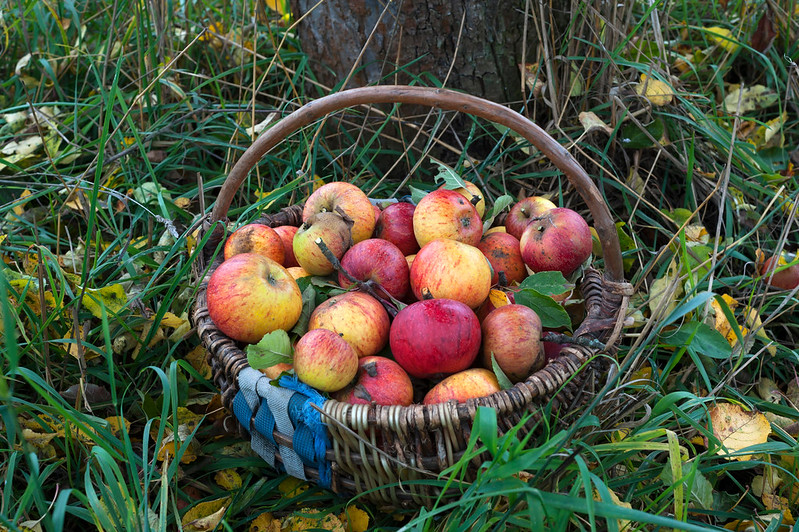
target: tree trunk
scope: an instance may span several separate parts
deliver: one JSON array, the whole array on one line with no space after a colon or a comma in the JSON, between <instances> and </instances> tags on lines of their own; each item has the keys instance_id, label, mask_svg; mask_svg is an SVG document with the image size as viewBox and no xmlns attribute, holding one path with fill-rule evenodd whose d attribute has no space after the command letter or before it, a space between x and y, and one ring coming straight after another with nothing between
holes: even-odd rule
<instances>
[{"instance_id":1,"label":"tree trunk","mask_svg":"<svg viewBox=\"0 0 799 532\"><path fill-rule=\"evenodd\" d=\"M331 88L340 86L346 80L346 87L374 84L410 83L420 76L426 85L436 83L428 74L446 86L499 102L519 101L522 97L522 81L518 64L522 61L525 35L525 2L520 0L395 0L326 0L317 6L318 0L292 0L292 6L299 23L298 32L304 51L313 62L318 81ZM534 33L531 26L527 32L528 42Z\"/></svg>"}]
</instances>

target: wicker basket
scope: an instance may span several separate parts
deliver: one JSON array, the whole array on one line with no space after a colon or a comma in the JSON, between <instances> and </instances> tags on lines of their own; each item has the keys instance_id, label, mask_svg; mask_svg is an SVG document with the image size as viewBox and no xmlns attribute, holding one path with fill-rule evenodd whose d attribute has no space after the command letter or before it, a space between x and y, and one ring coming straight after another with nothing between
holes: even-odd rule
<instances>
[{"instance_id":1,"label":"wicker basket","mask_svg":"<svg viewBox=\"0 0 799 532\"><path fill-rule=\"evenodd\" d=\"M560 412L572 412L586 403L608 365L606 357L598 357L599 352L614 355L632 287L624 281L617 229L597 188L578 163L553 138L525 117L503 106L458 92L420 87L377 86L339 92L304 105L260 136L236 163L222 187L211 215L205 220L201 232L207 239L203 252L194 265L194 272L200 284L192 318L209 356L215 382L221 390L223 402L250 436L253 448L271 464L299 478L311 480L338 493L360 494L377 503L393 506L423 506L432 504L440 492L434 483L412 482L434 478L458 460L467 446L478 406L494 407L500 432L517 425L526 414L547 405ZM241 346L220 332L207 314L206 283L222 258L212 256L225 234L222 224L238 187L262 156L296 130L330 114L354 106L380 103L405 103L470 114L514 130L545 154L568 178L590 210L603 248L605 271L588 270L578 285L586 302L586 316L574 337L600 340L604 349L565 344L557 358L512 388L464 403L402 406L352 405L326 399L315 391L284 375L279 386L269 386L269 379L250 367ZM270 226L301 224L302 205L294 205L259 220ZM474 472L484 456L473 461ZM528 427L536 425L533 416Z\"/></svg>"}]
</instances>

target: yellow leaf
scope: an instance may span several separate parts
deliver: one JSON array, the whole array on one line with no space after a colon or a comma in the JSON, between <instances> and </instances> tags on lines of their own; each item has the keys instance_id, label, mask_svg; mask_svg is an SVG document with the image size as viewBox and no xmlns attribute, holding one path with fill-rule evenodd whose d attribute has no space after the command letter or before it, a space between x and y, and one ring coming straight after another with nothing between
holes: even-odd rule
<instances>
[{"instance_id":1,"label":"yellow leaf","mask_svg":"<svg viewBox=\"0 0 799 532\"><path fill-rule=\"evenodd\" d=\"M489 293L489 299L491 304L496 308L510 304L509 298L507 294L501 290L495 289L491 289Z\"/></svg>"},{"instance_id":2,"label":"yellow leaf","mask_svg":"<svg viewBox=\"0 0 799 532\"><path fill-rule=\"evenodd\" d=\"M731 53L736 51L740 45L732 36L732 32L728 29L714 26L705 28L705 30L710 36L710 37L715 43Z\"/></svg>"},{"instance_id":3,"label":"yellow leaf","mask_svg":"<svg viewBox=\"0 0 799 532\"><path fill-rule=\"evenodd\" d=\"M315 530L319 529L338 532L347 532L341 520L335 515L311 508L304 508L293 515L286 517L283 521L283 530L288 530L295 532Z\"/></svg>"},{"instance_id":4,"label":"yellow leaf","mask_svg":"<svg viewBox=\"0 0 799 532\"><path fill-rule=\"evenodd\" d=\"M122 432L122 428L124 425L125 432L129 432L131 425L130 421L121 416L111 416L104 419L108 423L108 427L111 433L117 437L120 437Z\"/></svg>"},{"instance_id":5,"label":"yellow leaf","mask_svg":"<svg viewBox=\"0 0 799 532\"><path fill-rule=\"evenodd\" d=\"M768 121L763 125L758 126L752 136L748 139L758 150L773 147L781 147L784 142L784 137L781 133L784 124L787 119L787 113L783 112L779 117Z\"/></svg>"},{"instance_id":6,"label":"yellow leaf","mask_svg":"<svg viewBox=\"0 0 799 532\"><path fill-rule=\"evenodd\" d=\"M102 315L101 307L105 307L107 316L117 314L127 305L127 296L121 284L110 284L98 289L93 289L87 288L81 302L95 317L100 318Z\"/></svg>"},{"instance_id":7,"label":"yellow leaf","mask_svg":"<svg viewBox=\"0 0 799 532\"><path fill-rule=\"evenodd\" d=\"M766 442L771 432L771 425L764 415L758 412L744 410L740 405L729 403L720 403L710 409L709 414L713 433L721 443L724 449L720 449L717 453L728 458L743 461L752 459L753 455L728 456L731 454L748 447Z\"/></svg>"},{"instance_id":8,"label":"yellow leaf","mask_svg":"<svg viewBox=\"0 0 799 532\"><path fill-rule=\"evenodd\" d=\"M344 522L347 532L367 532L369 525L369 515L363 510L353 505L349 505L340 517L341 521Z\"/></svg>"},{"instance_id":9,"label":"yellow leaf","mask_svg":"<svg viewBox=\"0 0 799 532\"><path fill-rule=\"evenodd\" d=\"M77 327L71 326L68 331L62 339L65 340L72 340L67 345L67 350L70 356L79 359L80 353L78 342L82 343L83 356L86 361L94 359L101 355L100 352L86 344L86 339L82 327L78 325ZM78 339L74 338L74 332L76 328L78 332Z\"/></svg>"},{"instance_id":10,"label":"yellow leaf","mask_svg":"<svg viewBox=\"0 0 799 532\"><path fill-rule=\"evenodd\" d=\"M217 484L224 489L230 491L240 488L242 485L242 479L235 469L230 468L228 469L220 470L215 474L214 479Z\"/></svg>"},{"instance_id":11,"label":"yellow leaf","mask_svg":"<svg viewBox=\"0 0 799 532\"><path fill-rule=\"evenodd\" d=\"M772 493L766 493L764 492L761 498L766 509L769 510L777 510L783 513L783 517L784 523L791 525L795 523L795 521L791 513L789 503L787 498L776 495Z\"/></svg>"},{"instance_id":12,"label":"yellow leaf","mask_svg":"<svg viewBox=\"0 0 799 532\"><path fill-rule=\"evenodd\" d=\"M186 209L190 206L191 202L190 198L182 197L178 197L173 202L175 206L181 209Z\"/></svg>"},{"instance_id":13,"label":"yellow leaf","mask_svg":"<svg viewBox=\"0 0 799 532\"><path fill-rule=\"evenodd\" d=\"M618 506L630 509L632 509L631 503L627 502L622 502L618 497L613 491L609 490L610 498L612 503ZM625 519L617 519L619 530L627 530L630 523L630 521ZM603 501L597 489L594 489L594 500L599 501Z\"/></svg>"},{"instance_id":14,"label":"yellow leaf","mask_svg":"<svg viewBox=\"0 0 799 532\"><path fill-rule=\"evenodd\" d=\"M160 321L160 325L165 327L178 328L188 323L187 315L185 314L179 317L171 312L166 312Z\"/></svg>"},{"instance_id":15,"label":"yellow leaf","mask_svg":"<svg viewBox=\"0 0 799 532\"><path fill-rule=\"evenodd\" d=\"M203 378L210 379L212 375L212 371L207 359L207 352L203 344L200 344L187 354L184 358Z\"/></svg>"},{"instance_id":16,"label":"yellow leaf","mask_svg":"<svg viewBox=\"0 0 799 532\"><path fill-rule=\"evenodd\" d=\"M691 224L685 227L685 236L687 241L692 242L696 242L706 244L709 242L709 235L706 229L703 225L699 224Z\"/></svg>"},{"instance_id":17,"label":"yellow leaf","mask_svg":"<svg viewBox=\"0 0 799 532\"><path fill-rule=\"evenodd\" d=\"M220 522L231 501L231 497L227 497L209 501L201 502L195 505L186 512L181 520L183 529L188 532L201 532L214 530Z\"/></svg>"},{"instance_id":18,"label":"yellow leaf","mask_svg":"<svg viewBox=\"0 0 799 532\"><path fill-rule=\"evenodd\" d=\"M45 433L37 432L28 428L24 428L22 432L23 438L29 443L33 445L38 448L42 448L49 444L56 436L56 433Z\"/></svg>"},{"instance_id":19,"label":"yellow leaf","mask_svg":"<svg viewBox=\"0 0 799 532\"><path fill-rule=\"evenodd\" d=\"M711 308L714 314L714 328L727 339L731 346L734 346L737 342L737 336L736 336L732 326L722 310L720 303L714 298L711 302ZM722 298L730 309L734 309L738 304L736 300L727 294L723 294Z\"/></svg>"},{"instance_id":20,"label":"yellow leaf","mask_svg":"<svg viewBox=\"0 0 799 532\"><path fill-rule=\"evenodd\" d=\"M289 498L293 498L298 496L308 489L308 483L294 477L288 476L278 486L279 490L284 497Z\"/></svg>"},{"instance_id":21,"label":"yellow leaf","mask_svg":"<svg viewBox=\"0 0 799 532\"><path fill-rule=\"evenodd\" d=\"M546 81L539 69L539 64L535 63L529 64L519 64L526 87L532 94L533 98L538 98L546 85Z\"/></svg>"},{"instance_id":22,"label":"yellow leaf","mask_svg":"<svg viewBox=\"0 0 799 532\"><path fill-rule=\"evenodd\" d=\"M31 195L31 191L29 189L25 189L20 195L19 199L19 203L13 207L13 212L18 216L20 216L25 212L24 205L26 202L22 200Z\"/></svg>"},{"instance_id":23,"label":"yellow leaf","mask_svg":"<svg viewBox=\"0 0 799 532\"><path fill-rule=\"evenodd\" d=\"M269 512L264 512L257 516L251 523L249 530L249 532L281 532L281 524L279 520L275 519L273 515Z\"/></svg>"},{"instance_id":24,"label":"yellow leaf","mask_svg":"<svg viewBox=\"0 0 799 532\"><path fill-rule=\"evenodd\" d=\"M663 106L668 104L672 101L674 91L667 83L649 77L645 74L641 74L640 78L640 82L635 88L637 94L646 97L654 106Z\"/></svg>"},{"instance_id":25,"label":"yellow leaf","mask_svg":"<svg viewBox=\"0 0 799 532\"><path fill-rule=\"evenodd\" d=\"M265 0L266 5L272 10L277 12L282 16L288 14L286 7L286 0Z\"/></svg>"}]
</instances>

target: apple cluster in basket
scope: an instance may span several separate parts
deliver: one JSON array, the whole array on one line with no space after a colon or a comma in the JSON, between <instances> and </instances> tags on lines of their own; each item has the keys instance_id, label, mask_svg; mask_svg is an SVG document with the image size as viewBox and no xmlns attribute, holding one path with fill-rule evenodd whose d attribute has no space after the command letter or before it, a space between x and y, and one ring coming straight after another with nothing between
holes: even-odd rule
<instances>
[{"instance_id":1,"label":"apple cluster in basket","mask_svg":"<svg viewBox=\"0 0 799 532\"><path fill-rule=\"evenodd\" d=\"M564 300L572 286L567 281L591 256L592 238L589 226L577 212L557 206L543 197L528 197L513 204L503 226L488 228L499 204L486 216L484 196L474 184L462 180L463 187L452 190L443 187L425 194L418 203L395 202L380 210L358 187L341 181L325 184L312 193L304 205L302 225L271 228L260 224L243 225L230 235L224 245L224 260L212 274L207 287L207 310L216 327L234 340L249 344L250 364L272 378L292 370L299 380L340 401L356 404L411 405L415 397L428 404L487 396L531 375L559 351L559 345L544 341L544 328L562 324L557 315L567 313L555 302ZM334 295L321 302L304 300L297 279L313 276ZM268 365L255 363L257 348L267 354ZM545 298L550 305L530 304Z\"/></svg>"}]
</instances>

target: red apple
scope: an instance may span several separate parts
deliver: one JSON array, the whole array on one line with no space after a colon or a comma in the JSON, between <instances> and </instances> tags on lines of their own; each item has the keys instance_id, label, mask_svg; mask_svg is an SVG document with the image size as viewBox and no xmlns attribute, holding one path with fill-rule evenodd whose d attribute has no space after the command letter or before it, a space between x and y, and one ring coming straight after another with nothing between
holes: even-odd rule
<instances>
[{"instance_id":1,"label":"red apple","mask_svg":"<svg viewBox=\"0 0 799 532\"><path fill-rule=\"evenodd\" d=\"M482 358L485 368L492 368L492 355L501 369L512 382L522 381L545 364L545 356L541 338L542 334L541 320L534 310L522 305L512 304L499 307L488 314L481 324L482 340Z\"/></svg>"},{"instance_id":2,"label":"red apple","mask_svg":"<svg viewBox=\"0 0 799 532\"><path fill-rule=\"evenodd\" d=\"M549 211L528 225L523 234L520 242L522 257L526 265L535 272L548 271L560 271L564 276L568 276L587 260L591 253L592 247L592 241L589 226L579 213L567 208L557 208Z\"/></svg>"},{"instance_id":3,"label":"red apple","mask_svg":"<svg viewBox=\"0 0 799 532\"><path fill-rule=\"evenodd\" d=\"M548 211L557 207L553 202L542 197L532 196L523 199L516 203L511 209L505 221L506 232L520 239L522 234L530 221Z\"/></svg>"},{"instance_id":4,"label":"red apple","mask_svg":"<svg viewBox=\"0 0 799 532\"><path fill-rule=\"evenodd\" d=\"M416 255L410 269L411 288L416 298L422 300L427 290L433 298L445 298L460 301L472 308L477 308L486 298L490 291L492 274L489 262L478 248L451 239L438 239L427 243Z\"/></svg>"},{"instance_id":5,"label":"red apple","mask_svg":"<svg viewBox=\"0 0 799 532\"><path fill-rule=\"evenodd\" d=\"M795 259L794 254L784 253L784 257L772 256L765 260L760 268L760 273L769 284L774 287L786 290L793 290L799 283L799 264L793 265L773 273L771 272L778 268L783 267Z\"/></svg>"},{"instance_id":6,"label":"red apple","mask_svg":"<svg viewBox=\"0 0 799 532\"><path fill-rule=\"evenodd\" d=\"M469 367L475 359L479 351L481 337L479 321L473 311L462 302L446 299L431 299L412 303L398 312L390 329L390 347L396 361L413 377L428 378L438 375L455 373Z\"/></svg>"},{"instance_id":7,"label":"red apple","mask_svg":"<svg viewBox=\"0 0 799 532\"><path fill-rule=\"evenodd\" d=\"M281 237L271 228L262 224L253 223L242 226L231 234L226 241L224 248L224 257L226 260L238 254L247 253L257 253L267 257L284 266L285 253Z\"/></svg>"},{"instance_id":8,"label":"red apple","mask_svg":"<svg viewBox=\"0 0 799 532\"><path fill-rule=\"evenodd\" d=\"M347 386L357 374L358 368L358 356L353 347L338 334L326 329L312 329L302 336L295 346L293 360L294 370L299 380L312 387L325 392L335 392Z\"/></svg>"},{"instance_id":9,"label":"red apple","mask_svg":"<svg viewBox=\"0 0 799 532\"><path fill-rule=\"evenodd\" d=\"M483 236L477 246L487 258L493 269L492 285L498 284L500 271L504 273L505 285L520 283L528 274L521 256L520 242L516 237L504 232L494 232Z\"/></svg>"},{"instance_id":10,"label":"red apple","mask_svg":"<svg viewBox=\"0 0 799 532\"><path fill-rule=\"evenodd\" d=\"M307 221L312 215L323 212L338 212L342 210L347 216L353 220L352 235L353 242L356 243L371 237L375 226L375 211L372 204L364 192L354 185L346 182L332 182L322 186L313 192L304 205L303 214L303 221Z\"/></svg>"},{"instance_id":11,"label":"red apple","mask_svg":"<svg viewBox=\"0 0 799 532\"><path fill-rule=\"evenodd\" d=\"M293 249L293 239L299 227L285 225L276 227L273 229L280 237L283 243L284 249L284 254L285 258L282 264L287 268L300 266L296 260Z\"/></svg>"},{"instance_id":12,"label":"red apple","mask_svg":"<svg viewBox=\"0 0 799 532\"><path fill-rule=\"evenodd\" d=\"M438 189L427 194L421 199L415 209L413 216L413 228L416 239L421 247L435 239L445 238L454 240L474 246L478 243L482 235L482 223L474 206L462 195L452 190Z\"/></svg>"},{"instance_id":13,"label":"red apple","mask_svg":"<svg viewBox=\"0 0 799 532\"><path fill-rule=\"evenodd\" d=\"M362 281L373 281L377 283L392 297L401 300L406 296L410 288L409 273L409 267L404 255L397 246L387 240L376 238L364 240L356 244L345 253L341 261L342 268L352 276ZM338 279L339 285L344 288L348 288L354 284L343 274L339 272Z\"/></svg>"},{"instance_id":14,"label":"red apple","mask_svg":"<svg viewBox=\"0 0 799 532\"><path fill-rule=\"evenodd\" d=\"M475 208L480 218L482 218L485 212L485 200L482 191L474 183L464 180L463 181L466 186L465 188L461 187L452 190L464 196ZM475 197L477 197L477 201L475 201Z\"/></svg>"},{"instance_id":15,"label":"red apple","mask_svg":"<svg viewBox=\"0 0 799 532\"><path fill-rule=\"evenodd\" d=\"M346 388L338 392L334 397L337 401L353 404L369 404L409 406L413 401L413 387L409 375L395 362L387 358L378 356L368 356L360 359L358 372L354 386Z\"/></svg>"},{"instance_id":16,"label":"red apple","mask_svg":"<svg viewBox=\"0 0 799 532\"><path fill-rule=\"evenodd\" d=\"M328 275L334 271L334 265L325 257L316 240L321 238L324 243L339 260L352 244L351 231L351 222L332 212L322 212L309 217L298 229L293 240L293 251L300 266L312 275Z\"/></svg>"},{"instance_id":17,"label":"red apple","mask_svg":"<svg viewBox=\"0 0 799 532\"><path fill-rule=\"evenodd\" d=\"M316 307L311 314L308 325L308 330L320 328L328 329L340 334L355 350L359 357L369 356L378 353L387 344L389 336L390 320L387 312L380 302L370 295L360 292L348 292L331 297Z\"/></svg>"},{"instance_id":18,"label":"red apple","mask_svg":"<svg viewBox=\"0 0 799 532\"><path fill-rule=\"evenodd\" d=\"M423 404L427 405L447 402L453 400L459 402L465 402L470 399L488 396L501 390L496 377L493 372L482 368L473 368L459 372L444 379L428 391L423 400Z\"/></svg>"},{"instance_id":19,"label":"red apple","mask_svg":"<svg viewBox=\"0 0 799 532\"><path fill-rule=\"evenodd\" d=\"M245 253L234 256L220 264L211 276L207 288L207 306L210 317L216 326L225 334L234 340L256 344L264 335L277 329L290 330L299 319L302 309L302 296L296 282L284 267L265 256L253 253Z\"/></svg>"},{"instance_id":20,"label":"red apple","mask_svg":"<svg viewBox=\"0 0 799 532\"><path fill-rule=\"evenodd\" d=\"M406 255L416 254L420 247L414 234L413 225L413 214L416 208L413 204L405 202L399 202L387 206L382 212L377 222L374 233L375 237L387 240L393 243Z\"/></svg>"}]
</instances>

